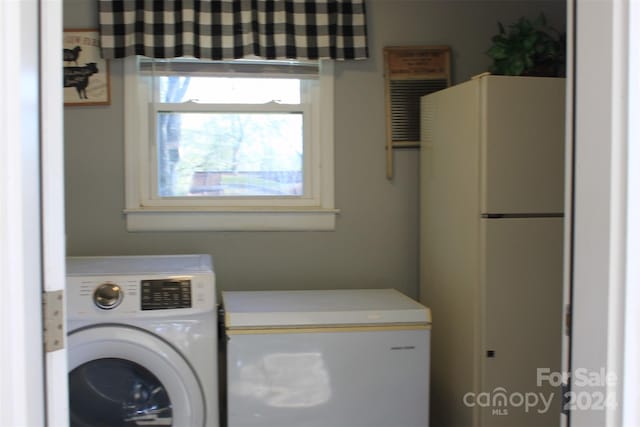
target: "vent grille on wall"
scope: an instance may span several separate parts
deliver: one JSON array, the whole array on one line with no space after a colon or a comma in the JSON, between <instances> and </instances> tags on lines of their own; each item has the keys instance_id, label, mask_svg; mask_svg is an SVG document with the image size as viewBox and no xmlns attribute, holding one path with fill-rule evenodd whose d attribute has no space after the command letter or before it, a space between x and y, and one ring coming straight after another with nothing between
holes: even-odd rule
<instances>
[{"instance_id":1,"label":"vent grille on wall","mask_svg":"<svg viewBox=\"0 0 640 427\"><path fill-rule=\"evenodd\" d=\"M419 147L420 139L420 97L445 88L451 85L450 70L450 48L442 46L414 46L409 47L384 47L385 67L385 83L387 130L387 178L391 179L393 175L393 148L414 148Z\"/></svg>"}]
</instances>

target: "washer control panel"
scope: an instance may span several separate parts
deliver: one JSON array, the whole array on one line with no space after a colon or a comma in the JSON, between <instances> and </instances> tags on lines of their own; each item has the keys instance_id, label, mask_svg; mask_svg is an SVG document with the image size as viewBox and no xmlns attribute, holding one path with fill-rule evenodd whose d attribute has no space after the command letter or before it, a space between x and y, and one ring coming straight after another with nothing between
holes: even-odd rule
<instances>
[{"instance_id":1,"label":"washer control panel","mask_svg":"<svg viewBox=\"0 0 640 427\"><path fill-rule=\"evenodd\" d=\"M215 290L213 274L195 274L193 275L167 276L162 275L134 276L84 276L67 277L66 293L68 318L83 318L108 316L113 319L120 317L167 315L167 311L178 310L184 315L215 310Z\"/></svg>"},{"instance_id":2,"label":"washer control panel","mask_svg":"<svg viewBox=\"0 0 640 427\"><path fill-rule=\"evenodd\" d=\"M191 308L192 304L191 284L191 280L187 279L158 279L154 280L142 280L141 285L141 310Z\"/></svg>"}]
</instances>

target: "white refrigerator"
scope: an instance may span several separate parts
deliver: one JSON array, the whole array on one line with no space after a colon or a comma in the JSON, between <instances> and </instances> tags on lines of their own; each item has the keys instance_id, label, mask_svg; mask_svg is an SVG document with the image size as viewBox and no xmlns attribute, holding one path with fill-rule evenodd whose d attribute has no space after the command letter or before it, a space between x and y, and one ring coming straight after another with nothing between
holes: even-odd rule
<instances>
[{"instance_id":1,"label":"white refrigerator","mask_svg":"<svg viewBox=\"0 0 640 427\"><path fill-rule=\"evenodd\" d=\"M431 318L429 309L394 289L264 291L222 292L226 338L227 426L232 427L423 427L428 426L430 326Z\"/></svg>"},{"instance_id":2,"label":"white refrigerator","mask_svg":"<svg viewBox=\"0 0 640 427\"><path fill-rule=\"evenodd\" d=\"M565 81L559 78L514 77L485 75L424 97L421 101L420 208L420 301L431 308L434 317L431 396L432 426L507 426L512 427L559 426L561 389L544 378L560 372L562 333L564 139Z\"/></svg>"}]
</instances>

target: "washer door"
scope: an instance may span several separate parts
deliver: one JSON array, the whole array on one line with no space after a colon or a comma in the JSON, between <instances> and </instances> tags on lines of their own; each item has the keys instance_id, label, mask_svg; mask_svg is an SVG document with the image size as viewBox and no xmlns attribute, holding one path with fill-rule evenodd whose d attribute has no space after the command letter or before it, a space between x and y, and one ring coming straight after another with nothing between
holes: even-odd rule
<instances>
[{"instance_id":1,"label":"washer door","mask_svg":"<svg viewBox=\"0 0 640 427\"><path fill-rule=\"evenodd\" d=\"M97 326L75 331L68 336L69 380L69 391L71 426L95 427L100 426L203 426L205 417L203 393L196 375L191 367L179 353L164 340L142 329L121 325L115 326Z\"/></svg>"}]
</instances>

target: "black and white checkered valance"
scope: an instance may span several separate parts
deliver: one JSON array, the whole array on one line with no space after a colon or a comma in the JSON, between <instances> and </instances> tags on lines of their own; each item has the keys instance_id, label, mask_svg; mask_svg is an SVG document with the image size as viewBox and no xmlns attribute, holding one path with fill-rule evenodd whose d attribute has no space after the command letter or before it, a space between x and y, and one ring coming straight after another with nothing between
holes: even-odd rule
<instances>
[{"instance_id":1,"label":"black and white checkered valance","mask_svg":"<svg viewBox=\"0 0 640 427\"><path fill-rule=\"evenodd\" d=\"M256 57L268 59L364 59L368 57L365 8L365 0L99 0L100 39L103 57L108 59L139 55L155 58L173 58L186 56L217 60Z\"/></svg>"}]
</instances>

